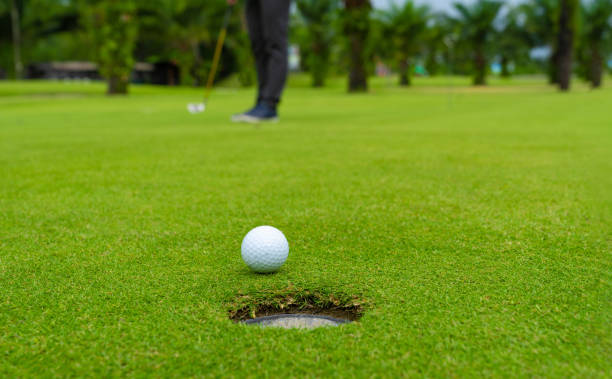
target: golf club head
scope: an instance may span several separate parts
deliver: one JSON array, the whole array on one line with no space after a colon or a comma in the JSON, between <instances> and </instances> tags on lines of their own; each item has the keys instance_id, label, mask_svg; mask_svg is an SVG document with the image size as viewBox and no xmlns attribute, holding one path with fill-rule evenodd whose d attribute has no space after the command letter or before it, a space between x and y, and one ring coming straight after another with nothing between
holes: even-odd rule
<instances>
[{"instance_id":1,"label":"golf club head","mask_svg":"<svg viewBox=\"0 0 612 379\"><path fill-rule=\"evenodd\" d=\"M188 111L192 114L196 114L201 113L205 111L206 107L204 103L189 103L187 106Z\"/></svg>"}]
</instances>

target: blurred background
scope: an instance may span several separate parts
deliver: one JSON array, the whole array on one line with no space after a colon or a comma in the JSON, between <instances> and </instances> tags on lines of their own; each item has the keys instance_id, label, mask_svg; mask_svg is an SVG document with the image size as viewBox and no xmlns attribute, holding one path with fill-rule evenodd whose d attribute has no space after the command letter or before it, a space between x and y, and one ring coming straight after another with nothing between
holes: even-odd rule
<instances>
[{"instance_id":1,"label":"blurred background","mask_svg":"<svg viewBox=\"0 0 612 379\"><path fill-rule=\"evenodd\" d=\"M367 91L369 77L382 75L398 86L410 86L413 76L463 75L470 76L474 85L485 85L491 75L507 78L518 75L537 75L563 90L569 90L572 77L586 81L594 88L600 87L603 79L612 69L612 0L520 0L504 1L482 0L449 1L383 0L295 0L292 11L290 57L291 71L307 73L313 87L323 87L330 77L346 76L349 92ZM126 94L132 82L172 86L202 86L210 66L214 48L227 4L225 0L0 0L0 79L44 79L68 81L106 81L108 94ZM218 80L241 87L253 86L256 80L243 13L239 10L233 13Z\"/></svg>"}]
</instances>

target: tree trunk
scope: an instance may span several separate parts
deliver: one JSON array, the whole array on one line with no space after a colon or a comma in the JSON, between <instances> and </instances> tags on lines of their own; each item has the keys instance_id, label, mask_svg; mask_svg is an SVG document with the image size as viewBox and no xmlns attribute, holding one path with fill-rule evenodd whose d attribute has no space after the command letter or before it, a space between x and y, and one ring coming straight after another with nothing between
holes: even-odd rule
<instances>
[{"instance_id":1,"label":"tree trunk","mask_svg":"<svg viewBox=\"0 0 612 379\"><path fill-rule=\"evenodd\" d=\"M111 76L108 78L107 95L126 95L128 92L128 87L129 81L125 78L117 76Z\"/></svg>"},{"instance_id":2,"label":"tree trunk","mask_svg":"<svg viewBox=\"0 0 612 379\"><path fill-rule=\"evenodd\" d=\"M501 77L505 78L509 78L511 75L509 68L509 60L507 56L506 55L502 55L501 58Z\"/></svg>"},{"instance_id":3,"label":"tree trunk","mask_svg":"<svg viewBox=\"0 0 612 379\"><path fill-rule=\"evenodd\" d=\"M486 85L486 73L487 65L486 58L483 51L484 50L482 47L478 47L475 54L474 59L474 77L473 84L478 86L479 85Z\"/></svg>"},{"instance_id":4,"label":"tree trunk","mask_svg":"<svg viewBox=\"0 0 612 379\"><path fill-rule=\"evenodd\" d=\"M558 46L559 47L558 66L558 82L559 86L562 91L567 91L570 89L572 72L574 41L574 24L577 8L577 0L561 0L561 9L559 21Z\"/></svg>"},{"instance_id":5,"label":"tree trunk","mask_svg":"<svg viewBox=\"0 0 612 379\"><path fill-rule=\"evenodd\" d=\"M557 48L554 48L554 49L551 53L548 64L548 74L549 84L553 85L558 84L558 53Z\"/></svg>"},{"instance_id":6,"label":"tree trunk","mask_svg":"<svg viewBox=\"0 0 612 379\"><path fill-rule=\"evenodd\" d=\"M14 57L14 61L15 79L21 79L23 75L23 65L21 57L21 36L20 19L19 12L17 6L17 0L11 0L11 11L12 33L13 41Z\"/></svg>"},{"instance_id":7,"label":"tree trunk","mask_svg":"<svg viewBox=\"0 0 612 379\"><path fill-rule=\"evenodd\" d=\"M312 86L315 88L319 88L324 87L327 68L327 59L323 53L323 49L321 45L322 41L321 43L314 43L312 46L312 54L310 58L310 65L309 69L311 73L312 77Z\"/></svg>"},{"instance_id":8,"label":"tree trunk","mask_svg":"<svg viewBox=\"0 0 612 379\"><path fill-rule=\"evenodd\" d=\"M348 92L365 92L368 90L367 75L364 57L364 47L365 41L361 33L357 32L349 36L350 44L350 64L349 79Z\"/></svg>"},{"instance_id":9,"label":"tree trunk","mask_svg":"<svg viewBox=\"0 0 612 379\"><path fill-rule=\"evenodd\" d=\"M398 67L399 73L399 85L405 87L410 86L411 84L411 79L410 74L411 66L409 61L406 57L402 57L399 61Z\"/></svg>"},{"instance_id":10,"label":"tree trunk","mask_svg":"<svg viewBox=\"0 0 612 379\"><path fill-rule=\"evenodd\" d=\"M593 88L597 88L601 87L602 82L603 70L603 59L599 47L594 43L591 49L592 53L589 71L589 79Z\"/></svg>"},{"instance_id":11,"label":"tree trunk","mask_svg":"<svg viewBox=\"0 0 612 379\"><path fill-rule=\"evenodd\" d=\"M371 5L369 0L344 0L345 7L344 22L344 30L349 42L349 75L348 92L366 92L368 88L365 51L365 47L370 28L369 21L369 13L371 9Z\"/></svg>"},{"instance_id":12,"label":"tree trunk","mask_svg":"<svg viewBox=\"0 0 612 379\"><path fill-rule=\"evenodd\" d=\"M428 73L429 76L436 76L438 73L438 64L435 51L433 51L428 54L426 62L426 69Z\"/></svg>"},{"instance_id":13,"label":"tree trunk","mask_svg":"<svg viewBox=\"0 0 612 379\"><path fill-rule=\"evenodd\" d=\"M312 86L315 88L320 88L324 87L325 83L326 71L327 68L325 67L326 63L323 57L316 55L311 57L311 65L310 69L312 77Z\"/></svg>"},{"instance_id":14,"label":"tree trunk","mask_svg":"<svg viewBox=\"0 0 612 379\"><path fill-rule=\"evenodd\" d=\"M324 72L325 68L320 66L311 69L312 71L312 87L317 88L321 88L325 86L325 83L326 73Z\"/></svg>"},{"instance_id":15,"label":"tree trunk","mask_svg":"<svg viewBox=\"0 0 612 379\"><path fill-rule=\"evenodd\" d=\"M319 73L315 73L313 76L312 85L312 87L316 88L320 88L324 87L325 83L324 76Z\"/></svg>"}]
</instances>

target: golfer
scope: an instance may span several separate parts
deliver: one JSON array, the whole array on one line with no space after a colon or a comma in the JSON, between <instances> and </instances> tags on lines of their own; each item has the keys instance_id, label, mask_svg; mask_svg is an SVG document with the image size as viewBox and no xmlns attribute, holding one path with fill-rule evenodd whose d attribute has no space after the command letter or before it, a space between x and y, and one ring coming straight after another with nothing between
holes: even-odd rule
<instances>
[{"instance_id":1,"label":"golfer","mask_svg":"<svg viewBox=\"0 0 612 379\"><path fill-rule=\"evenodd\" d=\"M278 121L277 109L286 81L288 70L288 32L291 0L245 0L245 10L252 50L254 55L258 82L258 88L256 104L253 108L243 113L232 116L232 120L236 122L248 122L255 123L267 121ZM227 0L229 5L234 5L238 0Z\"/></svg>"}]
</instances>

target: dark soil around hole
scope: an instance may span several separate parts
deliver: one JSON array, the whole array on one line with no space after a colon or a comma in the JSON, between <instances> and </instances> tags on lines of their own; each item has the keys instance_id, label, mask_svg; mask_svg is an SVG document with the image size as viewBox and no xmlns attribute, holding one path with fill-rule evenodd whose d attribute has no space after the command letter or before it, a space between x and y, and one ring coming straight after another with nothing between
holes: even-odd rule
<instances>
[{"instance_id":1,"label":"dark soil around hole","mask_svg":"<svg viewBox=\"0 0 612 379\"><path fill-rule=\"evenodd\" d=\"M249 294L239 294L229 308L229 318L237 322L259 317L280 314L296 314L300 313L318 315L323 315L353 321L359 319L363 314L366 301L357 296L335 293L325 291L309 290L290 287L280 290L265 291Z\"/></svg>"}]
</instances>

